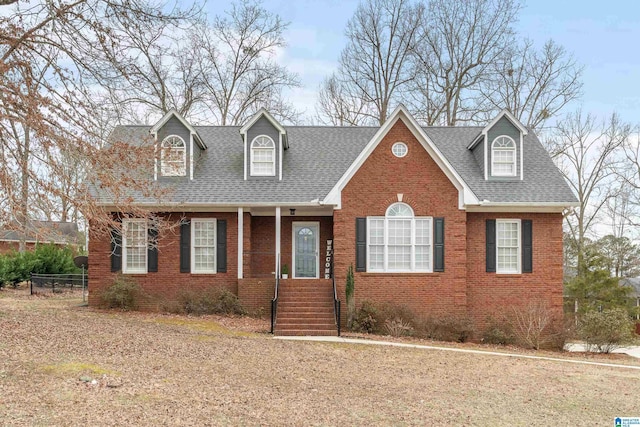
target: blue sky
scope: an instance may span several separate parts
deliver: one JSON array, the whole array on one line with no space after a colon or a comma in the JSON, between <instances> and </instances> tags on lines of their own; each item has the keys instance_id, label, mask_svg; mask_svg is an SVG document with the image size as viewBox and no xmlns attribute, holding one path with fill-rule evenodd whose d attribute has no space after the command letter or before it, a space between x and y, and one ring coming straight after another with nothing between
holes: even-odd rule
<instances>
[{"instance_id":1,"label":"blue sky","mask_svg":"<svg viewBox=\"0 0 640 427\"><path fill-rule=\"evenodd\" d=\"M524 5L517 27L521 35L530 38L540 47L549 37L574 54L578 62L585 66L583 95L579 103L568 107L570 111L582 105L584 111L603 117L614 111L618 112L623 120L635 124L640 124L640 1L627 0L593 1L534 0ZM289 46L279 54L279 62L299 74L303 87L287 94L297 107L312 115L318 86L324 77L336 67L340 52L345 45L344 28L359 2L352 0L266 0L263 6L291 23L285 35ZM226 2L213 2L208 5L210 12L218 12L226 6Z\"/></svg>"}]
</instances>

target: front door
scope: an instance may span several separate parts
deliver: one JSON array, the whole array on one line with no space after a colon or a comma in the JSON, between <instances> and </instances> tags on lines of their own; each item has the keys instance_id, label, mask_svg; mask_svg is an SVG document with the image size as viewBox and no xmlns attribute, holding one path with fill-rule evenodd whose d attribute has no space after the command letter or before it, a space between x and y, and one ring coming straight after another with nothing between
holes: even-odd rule
<instances>
[{"instance_id":1,"label":"front door","mask_svg":"<svg viewBox=\"0 0 640 427\"><path fill-rule=\"evenodd\" d=\"M293 222L293 234L292 238L293 246L293 278L318 278L319 262L319 222Z\"/></svg>"}]
</instances>

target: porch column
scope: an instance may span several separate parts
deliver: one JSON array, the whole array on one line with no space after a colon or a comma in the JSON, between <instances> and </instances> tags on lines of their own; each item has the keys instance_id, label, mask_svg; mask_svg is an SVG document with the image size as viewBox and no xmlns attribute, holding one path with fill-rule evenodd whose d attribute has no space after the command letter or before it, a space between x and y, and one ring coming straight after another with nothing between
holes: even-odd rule
<instances>
[{"instance_id":1,"label":"porch column","mask_svg":"<svg viewBox=\"0 0 640 427\"><path fill-rule=\"evenodd\" d=\"M281 208L276 206L275 219L275 253L276 257L275 262L275 277L280 277L280 268L279 264L281 249Z\"/></svg>"},{"instance_id":2,"label":"porch column","mask_svg":"<svg viewBox=\"0 0 640 427\"><path fill-rule=\"evenodd\" d=\"M243 208L239 206L237 214L238 216L237 223L238 230L237 235L238 235L237 250L237 273L238 279L243 279L243 256L244 258L243 250Z\"/></svg>"}]
</instances>

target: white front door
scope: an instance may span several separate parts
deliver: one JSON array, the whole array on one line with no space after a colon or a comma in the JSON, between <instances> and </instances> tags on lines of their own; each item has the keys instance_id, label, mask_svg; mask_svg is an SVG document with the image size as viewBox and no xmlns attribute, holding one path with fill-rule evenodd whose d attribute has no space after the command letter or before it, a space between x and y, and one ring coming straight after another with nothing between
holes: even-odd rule
<instances>
[{"instance_id":1,"label":"white front door","mask_svg":"<svg viewBox=\"0 0 640 427\"><path fill-rule=\"evenodd\" d=\"M292 263L293 278L319 278L319 222L293 222L292 248L293 252Z\"/></svg>"}]
</instances>

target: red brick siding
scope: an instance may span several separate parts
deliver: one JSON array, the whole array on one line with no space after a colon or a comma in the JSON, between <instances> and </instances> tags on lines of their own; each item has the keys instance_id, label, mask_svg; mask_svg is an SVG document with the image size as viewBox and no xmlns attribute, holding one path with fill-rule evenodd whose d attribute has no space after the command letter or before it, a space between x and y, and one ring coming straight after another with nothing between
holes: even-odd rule
<instances>
[{"instance_id":1,"label":"red brick siding","mask_svg":"<svg viewBox=\"0 0 640 427\"><path fill-rule=\"evenodd\" d=\"M252 217L252 261L251 261L253 277L273 277L275 265L275 217ZM319 252L320 260L320 277L323 277L324 268L322 262L327 239L331 239L333 235L333 217L317 217L287 216L281 218L281 265L288 264L290 278L293 274L292 253L292 242L293 222L319 222L320 230Z\"/></svg>"},{"instance_id":2,"label":"red brick siding","mask_svg":"<svg viewBox=\"0 0 640 427\"><path fill-rule=\"evenodd\" d=\"M177 222L183 218L214 218L227 220L227 273L203 274L180 273L180 260L179 253L180 231L178 226L169 231L161 229L158 241L158 272L154 273L127 275L136 281L150 297L140 308L146 310L159 310L164 302L174 300L179 293L184 290L190 291L214 288L226 289L237 295L238 290L237 279L237 213L174 213L167 215L168 220ZM100 292L111 284L117 273L111 273L110 264L111 249L109 236L99 236L91 234L89 245L89 278L90 288L89 305L96 305L100 304Z\"/></svg>"},{"instance_id":3,"label":"red brick siding","mask_svg":"<svg viewBox=\"0 0 640 427\"><path fill-rule=\"evenodd\" d=\"M412 207L416 216L445 217L445 271L440 273L407 273L399 274L377 273L355 273L355 295L357 307L364 299L379 302L391 301L408 307L419 315L455 313L466 314L466 213L458 209L458 191L402 121L398 121L391 129L342 191L342 209L334 212L335 272L340 298L344 300L346 273L348 266L355 263L355 218L370 216L384 216L389 205L398 201L397 194L402 193L404 202ZM392 144L399 141L406 142L409 154L402 158L395 157L391 151Z\"/></svg>"},{"instance_id":4,"label":"red brick siding","mask_svg":"<svg viewBox=\"0 0 640 427\"><path fill-rule=\"evenodd\" d=\"M19 242L5 241L0 241L0 254L4 254L9 253L13 251L18 251L19 247ZM35 249L35 243L31 242L26 242L25 246L28 251Z\"/></svg>"},{"instance_id":5,"label":"red brick siding","mask_svg":"<svg viewBox=\"0 0 640 427\"><path fill-rule=\"evenodd\" d=\"M487 318L511 313L514 307L525 307L530 301L541 300L547 303L560 315L562 311L563 274L562 261L563 246L562 239L562 214L519 214L469 213L467 217L468 232L467 237L467 288L469 313L480 330L485 326ZM486 220L499 218L532 219L533 241L533 272L516 275L505 275L486 272Z\"/></svg>"},{"instance_id":6,"label":"red brick siding","mask_svg":"<svg viewBox=\"0 0 640 427\"><path fill-rule=\"evenodd\" d=\"M263 313L265 316L270 315L271 301L274 296L275 283L275 279L263 278L238 279L238 295L244 308L250 312L248 313Z\"/></svg>"}]
</instances>

